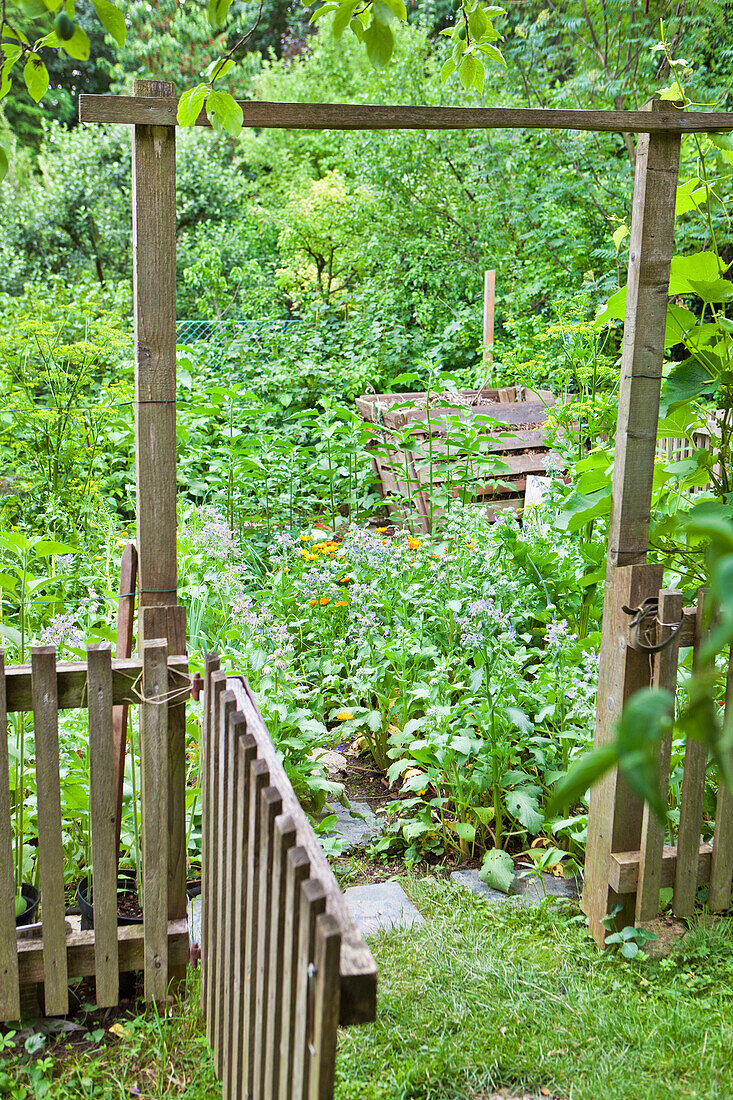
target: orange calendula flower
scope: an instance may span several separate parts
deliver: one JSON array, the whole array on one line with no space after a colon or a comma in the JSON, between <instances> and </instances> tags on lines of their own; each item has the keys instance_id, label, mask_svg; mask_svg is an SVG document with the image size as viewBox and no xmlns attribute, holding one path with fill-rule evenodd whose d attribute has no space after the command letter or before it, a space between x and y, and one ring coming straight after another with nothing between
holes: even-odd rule
<instances>
[{"instance_id":1,"label":"orange calendula flower","mask_svg":"<svg viewBox=\"0 0 733 1100\"><path fill-rule=\"evenodd\" d=\"M314 606L316 605L318 601L316 599L312 599L308 601L309 603L309 605Z\"/></svg>"},{"instance_id":2,"label":"orange calendula flower","mask_svg":"<svg viewBox=\"0 0 733 1100\"><path fill-rule=\"evenodd\" d=\"M352 712L344 710L337 712L336 716L337 720L341 721L345 721L352 720L353 716Z\"/></svg>"},{"instance_id":3,"label":"orange calendula flower","mask_svg":"<svg viewBox=\"0 0 733 1100\"><path fill-rule=\"evenodd\" d=\"M299 540L303 542L311 541L312 540L312 536L308 534L304 534L299 536Z\"/></svg>"},{"instance_id":4,"label":"orange calendula flower","mask_svg":"<svg viewBox=\"0 0 733 1100\"><path fill-rule=\"evenodd\" d=\"M379 534L384 534L388 532L389 528L385 526L383 527L377 527L375 531Z\"/></svg>"},{"instance_id":5,"label":"orange calendula flower","mask_svg":"<svg viewBox=\"0 0 733 1100\"><path fill-rule=\"evenodd\" d=\"M347 574L346 576L342 577L339 583L344 584L350 583L351 579Z\"/></svg>"},{"instance_id":6,"label":"orange calendula flower","mask_svg":"<svg viewBox=\"0 0 733 1100\"><path fill-rule=\"evenodd\" d=\"M433 559L439 560L440 558L440 554L436 553L434 553L431 555Z\"/></svg>"},{"instance_id":7,"label":"orange calendula flower","mask_svg":"<svg viewBox=\"0 0 733 1100\"><path fill-rule=\"evenodd\" d=\"M343 607L348 606L348 600L339 600L334 603L335 608L336 607Z\"/></svg>"},{"instance_id":8,"label":"orange calendula flower","mask_svg":"<svg viewBox=\"0 0 733 1100\"><path fill-rule=\"evenodd\" d=\"M289 574L290 571L289 568L285 567L283 571L285 574Z\"/></svg>"},{"instance_id":9,"label":"orange calendula flower","mask_svg":"<svg viewBox=\"0 0 733 1100\"><path fill-rule=\"evenodd\" d=\"M330 600L330 597L325 596L327 597L321 597L319 602L321 606L324 606L328 604Z\"/></svg>"},{"instance_id":10,"label":"orange calendula flower","mask_svg":"<svg viewBox=\"0 0 733 1100\"><path fill-rule=\"evenodd\" d=\"M412 537L408 538L408 545L411 550L416 550L422 545L419 539Z\"/></svg>"}]
</instances>

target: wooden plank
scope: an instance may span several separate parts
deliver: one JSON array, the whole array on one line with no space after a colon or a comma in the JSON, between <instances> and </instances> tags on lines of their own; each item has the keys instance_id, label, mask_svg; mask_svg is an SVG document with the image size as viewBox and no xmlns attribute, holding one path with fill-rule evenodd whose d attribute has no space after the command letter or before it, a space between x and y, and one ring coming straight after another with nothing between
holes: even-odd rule
<instances>
[{"instance_id":1,"label":"wooden plank","mask_svg":"<svg viewBox=\"0 0 733 1100\"><path fill-rule=\"evenodd\" d=\"M277 1095L279 1100L293 1100L292 1079L294 1060L294 1042L296 1026L297 988L297 970L298 964L301 886L307 880L310 870L310 860L304 847L298 845L287 852L283 965L282 1012L279 1046L280 1079Z\"/></svg>"},{"instance_id":2,"label":"wooden plank","mask_svg":"<svg viewBox=\"0 0 733 1100\"><path fill-rule=\"evenodd\" d=\"M733 878L733 794L720 776L716 808L714 843L707 907L713 912L724 912L730 907ZM726 687L725 721L730 722L733 717L733 647L729 656ZM727 749L727 765L733 775L733 747Z\"/></svg>"},{"instance_id":3,"label":"wooden plank","mask_svg":"<svg viewBox=\"0 0 733 1100\"><path fill-rule=\"evenodd\" d=\"M206 992L209 975L205 959L205 940L207 915L205 901L208 894L208 862L206 854L211 823L209 806L210 794L209 772L211 767L211 717L210 713L211 679L213 672L219 670L219 657L213 653L207 653L204 659L204 684L200 775L202 806L201 892L201 967L200 1000L202 1014L205 1018L206 1004Z\"/></svg>"},{"instance_id":4,"label":"wooden plank","mask_svg":"<svg viewBox=\"0 0 733 1100\"><path fill-rule=\"evenodd\" d=\"M647 921L657 918L659 911L659 891L661 887L662 859L666 827L650 809L649 804L644 804L640 848L641 854L636 902L636 922ZM676 637L666 648L653 655L652 685L655 689L669 691L674 701L677 685L679 643ZM659 595L658 625L656 632L656 644L664 642L671 634L671 628L660 624L680 622L683 612L683 596L679 590L662 590ZM661 741L658 758L658 787L661 799L666 807L668 797L672 736L671 732ZM674 702L672 702L670 718L674 718Z\"/></svg>"},{"instance_id":5,"label":"wooden plank","mask_svg":"<svg viewBox=\"0 0 733 1100\"><path fill-rule=\"evenodd\" d=\"M665 117L646 118L642 111L611 111L519 108L478 108L322 103L296 103L241 100L240 104L244 113L243 127L248 128L268 128L336 130L401 129L552 129L598 132L639 133L669 131L677 133L708 132L725 132L733 130L733 115L722 112L699 113L676 111ZM81 122L145 125L175 128L178 100L172 93L158 95L146 94L142 86L145 82L135 81L132 96L81 95L79 99L79 118ZM209 126L208 120L203 111L195 124Z\"/></svg>"},{"instance_id":6,"label":"wooden plank","mask_svg":"<svg viewBox=\"0 0 733 1100\"><path fill-rule=\"evenodd\" d=\"M255 1045L253 1095L260 1097L263 1093L266 1065L268 1058L266 1045L267 1011L273 992L270 981L270 956L272 925L272 907L274 883L275 820L282 812L282 800L277 787L269 786L262 791L260 808L261 830L261 845L257 940L257 977L255 1019Z\"/></svg>"},{"instance_id":7,"label":"wooden plank","mask_svg":"<svg viewBox=\"0 0 733 1100\"><path fill-rule=\"evenodd\" d=\"M176 356L176 217L175 130L147 120L135 126L133 134L132 176L133 293L135 360L135 411L137 523L140 583L139 609L152 605L168 605L176 603ZM137 80L133 82L133 94L164 101L175 93L172 83Z\"/></svg>"},{"instance_id":8,"label":"wooden plank","mask_svg":"<svg viewBox=\"0 0 733 1100\"><path fill-rule=\"evenodd\" d=\"M14 899L16 893L15 889L9 781L8 726L6 703L4 653L0 651L0 1022L20 1018L20 1004Z\"/></svg>"},{"instance_id":9,"label":"wooden plank","mask_svg":"<svg viewBox=\"0 0 733 1100\"><path fill-rule=\"evenodd\" d=\"M168 783L168 854L167 873L168 919L173 920L185 917L187 913L186 877L187 863L186 794L186 703L190 689L189 671L187 667L173 677L178 681L170 694L168 705L167 755ZM186 655L186 608L182 605L166 605L166 636L168 643L168 652L180 657ZM168 980L180 984L185 981L186 969L179 967L173 969L169 966Z\"/></svg>"},{"instance_id":10,"label":"wooden plank","mask_svg":"<svg viewBox=\"0 0 733 1100\"><path fill-rule=\"evenodd\" d=\"M115 656L121 659L129 659L132 653L137 577L137 551L134 543L128 543L122 552L120 575ZM128 703L122 703L113 708L113 759L114 775L113 782L115 813L116 852L119 853L126 751L128 712Z\"/></svg>"},{"instance_id":11,"label":"wooden plank","mask_svg":"<svg viewBox=\"0 0 733 1100\"><path fill-rule=\"evenodd\" d=\"M239 1083L243 1077L246 965L246 927L247 861L250 809L249 811L251 767L256 757L257 747L254 739L247 731L245 715L235 711L232 720L237 736L238 774L237 801L237 818L234 823L235 835L235 860L233 871L236 903L234 913L234 940L232 964L232 987L231 1046L228 1063L230 1077L224 1081L226 1100L233 1100L238 1095Z\"/></svg>"},{"instance_id":12,"label":"wooden plank","mask_svg":"<svg viewBox=\"0 0 733 1100\"><path fill-rule=\"evenodd\" d=\"M68 976L73 979L90 976L95 973L95 931L66 933L66 949ZM118 930L118 947L119 969L121 973L142 970L144 965L144 929L141 925L122 926ZM43 950L41 938L18 939L17 948L21 985L43 982L44 977ZM188 957L188 931L187 920L168 923L168 943L169 955L179 964L185 964Z\"/></svg>"},{"instance_id":13,"label":"wooden plank","mask_svg":"<svg viewBox=\"0 0 733 1100\"><path fill-rule=\"evenodd\" d=\"M167 924L168 901L167 878L168 833L167 822L167 741L168 709L166 696L168 684L167 665L167 643L162 640L148 640L143 643L143 701L140 707L140 742L141 764L143 867L143 921L145 950L144 973L144 999L162 1004L166 1002L168 981Z\"/></svg>"},{"instance_id":14,"label":"wooden plank","mask_svg":"<svg viewBox=\"0 0 733 1100\"><path fill-rule=\"evenodd\" d=\"M212 922L213 940L215 945L212 970L214 991L213 1008L214 1015L212 1049L217 1076L222 1080L224 1051L230 1040L224 1029L225 1005L224 1001L225 971L228 963L226 939L226 912L230 882L232 850L231 816L234 792L229 781L234 746L231 739L230 720L235 710L235 697L231 691L225 690L219 696L218 726L221 732L218 745L217 772L215 780L218 790L215 844L212 858L216 863L216 892L213 898Z\"/></svg>"},{"instance_id":15,"label":"wooden plank","mask_svg":"<svg viewBox=\"0 0 733 1100\"><path fill-rule=\"evenodd\" d=\"M656 596L661 588L663 570L661 565L637 565L618 568L610 567L606 579L602 631L600 671L596 713L595 746L601 747L615 741L616 728L624 706L634 692L649 685L650 675L648 655L629 647L629 618L622 607L638 607L647 596ZM621 925L633 925L635 910L634 899L615 893L609 886L609 869L611 853L638 850L640 846L643 809L639 799L616 769L612 769L603 779L591 788L582 908L589 918L589 929L599 945L604 946L606 930L601 922L614 904L622 904Z\"/></svg>"},{"instance_id":16,"label":"wooden plank","mask_svg":"<svg viewBox=\"0 0 733 1100\"><path fill-rule=\"evenodd\" d=\"M117 935L117 878L118 844L116 830L117 816L115 767L117 763L112 700L111 649L107 643L87 646L87 659L89 682L88 722L90 767L90 805L92 856L92 875L90 879L94 918L96 975L96 1003L101 1008L116 1006L119 998L119 981Z\"/></svg>"},{"instance_id":17,"label":"wooden plank","mask_svg":"<svg viewBox=\"0 0 733 1100\"><path fill-rule=\"evenodd\" d=\"M631 895L636 893L638 887L641 850L611 853L609 868L609 884L617 895ZM677 860L677 846L665 845L662 850L661 863L660 888L667 888L673 886L676 872ZM713 848L709 843L699 845L697 864L697 883L701 884L709 881Z\"/></svg>"},{"instance_id":18,"label":"wooden plank","mask_svg":"<svg viewBox=\"0 0 733 1100\"><path fill-rule=\"evenodd\" d=\"M60 795L57 685L54 647L33 647L32 652L32 677L37 793L38 806L43 808L38 817L39 877L42 902L42 924L44 955L45 1011L47 1016L64 1015L68 1012L68 999L66 953L65 900L63 874L64 865Z\"/></svg>"},{"instance_id":19,"label":"wooden plank","mask_svg":"<svg viewBox=\"0 0 733 1100\"><path fill-rule=\"evenodd\" d=\"M664 348L670 269L674 237L674 215L680 156L680 137L678 133L644 133L640 136L637 149L619 399L608 548L609 565L632 565L646 560ZM678 117L674 105L660 101L649 105L649 119Z\"/></svg>"},{"instance_id":20,"label":"wooden plank","mask_svg":"<svg viewBox=\"0 0 733 1100\"><path fill-rule=\"evenodd\" d=\"M486 369L490 368L493 356L495 308L495 290L496 270L489 270L484 273L483 335L483 362Z\"/></svg>"},{"instance_id":21,"label":"wooden plank","mask_svg":"<svg viewBox=\"0 0 733 1100\"><path fill-rule=\"evenodd\" d=\"M277 1100L280 1076L280 1039L282 1022L285 950L285 907L287 883L287 854L296 843L296 828L291 816L284 814L275 820L273 877L272 900L270 914L270 956L269 971L270 991L266 1011L267 1019L265 1041L265 1073L263 1091L263 1100Z\"/></svg>"},{"instance_id":22,"label":"wooden plank","mask_svg":"<svg viewBox=\"0 0 733 1100\"><path fill-rule=\"evenodd\" d=\"M85 709L87 705L87 666L85 662L59 662L56 667L57 692L59 710L72 709ZM125 702L135 704L139 702L140 681L142 674L142 663L139 658L127 660L116 660L112 661L113 677L113 704L117 705ZM7 712L31 711L33 707L31 666L26 665L7 667L6 673ZM169 690L182 690L181 674L187 670L188 662L184 657L170 657L169 662Z\"/></svg>"},{"instance_id":23,"label":"wooden plank","mask_svg":"<svg viewBox=\"0 0 733 1100\"><path fill-rule=\"evenodd\" d=\"M496 424L518 427L525 426L535 428L542 425L547 418L548 406L542 403L528 402L517 402L469 407L459 406L431 408L429 412L423 408L399 410L393 410L385 413L384 420L386 427L394 429L404 427L407 423L424 424L429 419L432 426L441 431L453 429L454 425L459 426L471 425L487 431L493 429Z\"/></svg>"},{"instance_id":24,"label":"wooden plank","mask_svg":"<svg viewBox=\"0 0 733 1100\"><path fill-rule=\"evenodd\" d=\"M327 896L327 911L332 913L339 922L342 932L341 973L341 1025L369 1022L376 1017L377 970L371 951L357 929L342 893L320 845L294 793L248 685L243 677L230 677L226 685L233 690L237 699L237 708L246 715L248 731L256 738L260 757L268 764L271 783L280 791L283 802L283 812L291 816L296 826L297 845L304 849L316 876L324 886Z\"/></svg>"},{"instance_id":25,"label":"wooden plank","mask_svg":"<svg viewBox=\"0 0 733 1100\"><path fill-rule=\"evenodd\" d=\"M215 991L215 962L219 945L217 939L218 926L215 917L215 901L218 891L219 862L217 856L217 846L219 842L219 821L221 741L223 734L220 718L220 697L226 689L226 672L212 671L210 682L210 693L206 701L210 714L210 764L207 772L209 817L210 825L206 832L205 849L201 855L207 867L207 893L202 895L202 913L204 921L202 928L202 962L207 973L206 984L206 1003L204 1015L208 1043L213 1046Z\"/></svg>"},{"instance_id":26,"label":"wooden plank","mask_svg":"<svg viewBox=\"0 0 733 1100\"><path fill-rule=\"evenodd\" d=\"M326 894L322 884L316 879L310 878L302 884L300 894L300 910L295 1023L292 1086L293 1100L309 1100L310 1070L309 1035L311 1025L313 976L312 967L315 961L316 923L318 916L325 914Z\"/></svg>"},{"instance_id":27,"label":"wooden plank","mask_svg":"<svg viewBox=\"0 0 733 1100\"><path fill-rule=\"evenodd\" d=\"M672 906L675 916L689 918L693 914L697 888L697 858L701 837L706 772L708 759L708 747L706 743L687 736L680 799L680 814L677 841L677 859ZM698 666L697 653L704 640L706 630L705 622L708 599L704 589L700 589L698 595L695 646L693 657L693 668Z\"/></svg>"},{"instance_id":28,"label":"wooden plank","mask_svg":"<svg viewBox=\"0 0 733 1100\"><path fill-rule=\"evenodd\" d=\"M250 769L249 825L247 849L247 881L245 919L245 943L244 976L245 983L243 1064L238 1095L243 1100L253 1097L256 1053L255 1046L259 945L260 871L263 827L262 812L262 793L270 784L270 777L266 761L258 758L252 762Z\"/></svg>"},{"instance_id":29,"label":"wooden plank","mask_svg":"<svg viewBox=\"0 0 733 1100\"><path fill-rule=\"evenodd\" d=\"M335 1068L339 1014L340 982L339 976L341 935L338 923L331 915L324 913L317 918L316 926L315 973L315 992L313 1004L312 1041L309 1035L310 1077L309 1100L334 1100Z\"/></svg>"},{"instance_id":30,"label":"wooden plank","mask_svg":"<svg viewBox=\"0 0 733 1100\"><path fill-rule=\"evenodd\" d=\"M238 846L241 814L239 771L240 764L239 739L244 731L243 723L232 707L226 715L225 736L227 743L226 753L228 764L224 778L225 797L224 802L225 834L219 838L223 851L223 880L222 943L218 953L222 963L221 988L221 1000L222 1068L221 1077L224 1099L232 1095L230 1074L234 1064L233 1049L234 1044L232 1031L235 954L235 924L240 895L237 882L237 867L240 857L240 850ZM222 699L226 708L230 693L225 692Z\"/></svg>"}]
</instances>

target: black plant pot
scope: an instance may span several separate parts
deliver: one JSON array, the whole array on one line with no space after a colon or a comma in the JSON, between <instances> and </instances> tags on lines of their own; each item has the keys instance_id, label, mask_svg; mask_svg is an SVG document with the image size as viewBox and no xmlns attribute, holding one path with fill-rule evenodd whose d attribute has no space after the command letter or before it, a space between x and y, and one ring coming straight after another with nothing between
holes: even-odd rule
<instances>
[{"instance_id":1,"label":"black plant pot","mask_svg":"<svg viewBox=\"0 0 733 1100\"><path fill-rule=\"evenodd\" d=\"M85 877L80 880L77 889L77 901L81 915L81 930L89 930L94 928L94 922L93 905L89 897L89 879ZM118 872L117 885L117 897L136 895L136 878L135 871L131 869L123 869ZM117 921L118 926L138 925L143 923L143 917L126 915L118 912Z\"/></svg>"},{"instance_id":2,"label":"black plant pot","mask_svg":"<svg viewBox=\"0 0 733 1100\"><path fill-rule=\"evenodd\" d=\"M37 913L40 902L40 892L33 886L29 884L22 884L21 889L21 896L26 900L27 906L24 912L16 917L16 927L22 927L33 923Z\"/></svg>"}]
</instances>

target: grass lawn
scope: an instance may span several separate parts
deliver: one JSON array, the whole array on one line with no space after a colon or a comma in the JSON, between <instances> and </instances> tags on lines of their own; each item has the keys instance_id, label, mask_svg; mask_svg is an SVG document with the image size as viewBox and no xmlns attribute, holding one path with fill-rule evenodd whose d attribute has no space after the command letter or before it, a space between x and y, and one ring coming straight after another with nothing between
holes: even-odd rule
<instances>
[{"instance_id":1,"label":"grass lawn","mask_svg":"<svg viewBox=\"0 0 733 1100\"><path fill-rule=\"evenodd\" d=\"M638 1100L673 1097L733 1097L733 933L730 922L700 923L667 960L626 963L609 953L600 956L579 919L549 904L536 909L488 905L445 880L408 878L400 881L427 919L423 927L380 937L373 943L380 973L379 1017L376 1024L345 1030L340 1037L336 1094L339 1100L481 1100L502 1088L511 1096ZM116 1031L93 1029L78 1047L50 1040L35 1056L9 1049L0 1055L0 1095L16 1098L43 1096L116 1100L133 1096L152 1098L219 1096L198 1017L198 977L192 973L187 997L163 1019L156 1013L120 1021Z\"/></svg>"}]
</instances>

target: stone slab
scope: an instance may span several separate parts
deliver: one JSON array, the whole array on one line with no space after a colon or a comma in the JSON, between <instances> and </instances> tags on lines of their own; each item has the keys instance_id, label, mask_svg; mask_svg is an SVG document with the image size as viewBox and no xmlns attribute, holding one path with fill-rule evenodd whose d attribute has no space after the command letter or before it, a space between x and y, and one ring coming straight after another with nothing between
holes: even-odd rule
<instances>
[{"instance_id":1,"label":"stone slab","mask_svg":"<svg viewBox=\"0 0 733 1100\"><path fill-rule=\"evenodd\" d=\"M528 904L539 904L546 897L553 897L573 901L579 897L577 881L573 879L563 879L543 872L541 877L533 873L528 875L520 871L514 877L509 894L505 894L489 886L480 879L478 869L453 871L450 876L451 880L469 889L474 893L491 903L513 901Z\"/></svg>"},{"instance_id":2,"label":"stone slab","mask_svg":"<svg viewBox=\"0 0 733 1100\"><path fill-rule=\"evenodd\" d=\"M348 887L343 893L358 929L364 935L373 935L380 932L400 928L408 928L424 923L424 917L408 898L403 888L396 881Z\"/></svg>"},{"instance_id":3,"label":"stone slab","mask_svg":"<svg viewBox=\"0 0 733 1100\"><path fill-rule=\"evenodd\" d=\"M334 825L329 829L325 835L336 837L342 842L342 850L343 854L353 851L366 848L371 841L381 834L382 828L378 819L366 802L353 802L348 809L340 804L327 804L323 816L335 815L337 819Z\"/></svg>"}]
</instances>

